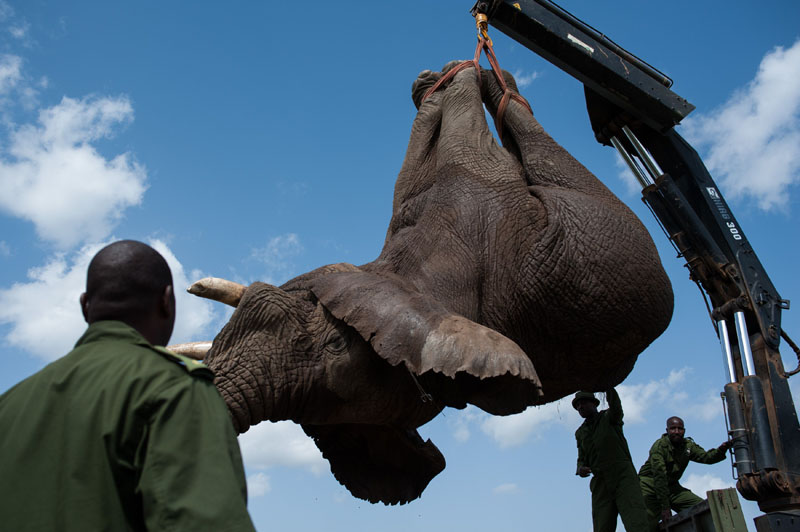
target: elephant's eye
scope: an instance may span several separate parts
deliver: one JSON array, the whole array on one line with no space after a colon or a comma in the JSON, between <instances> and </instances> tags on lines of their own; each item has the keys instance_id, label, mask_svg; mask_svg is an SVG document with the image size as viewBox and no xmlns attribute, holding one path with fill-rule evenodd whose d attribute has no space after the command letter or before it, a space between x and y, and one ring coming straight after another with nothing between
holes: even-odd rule
<instances>
[{"instance_id":1,"label":"elephant's eye","mask_svg":"<svg viewBox=\"0 0 800 532\"><path fill-rule=\"evenodd\" d=\"M348 344L347 339L343 336L336 332L331 334L327 341L326 340L325 348L335 353L338 353L343 351L347 348Z\"/></svg>"}]
</instances>

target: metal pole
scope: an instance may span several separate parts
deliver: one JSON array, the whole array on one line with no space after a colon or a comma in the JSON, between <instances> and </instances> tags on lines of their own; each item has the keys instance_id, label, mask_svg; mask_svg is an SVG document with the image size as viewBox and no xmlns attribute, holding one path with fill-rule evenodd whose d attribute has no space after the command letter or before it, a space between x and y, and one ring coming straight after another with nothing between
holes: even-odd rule
<instances>
[{"instance_id":1,"label":"metal pole","mask_svg":"<svg viewBox=\"0 0 800 532\"><path fill-rule=\"evenodd\" d=\"M746 325L744 313L740 311L735 313L735 319L739 346L740 352L746 363L745 371L747 376L751 376L756 374L754 367L753 357Z\"/></svg>"},{"instance_id":2,"label":"metal pole","mask_svg":"<svg viewBox=\"0 0 800 532\"><path fill-rule=\"evenodd\" d=\"M643 173L639 167L624 148L621 142L614 135L610 139L614 147L615 147L642 187L645 188L653 183L653 180Z\"/></svg>"},{"instance_id":3,"label":"metal pole","mask_svg":"<svg viewBox=\"0 0 800 532\"><path fill-rule=\"evenodd\" d=\"M719 320L717 323L721 348L723 356L723 360L727 369L726 377L728 378L728 383L737 382L735 367L726 324L726 320Z\"/></svg>"},{"instance_id":4,"label":"metal pole","mask_svg":"<svg viewBox=\"0 0 800 532\"><path fill-rule=\"evenodd\" d=\"M639 157L644 163L654 180L663 173L661 170L641 143L628 126L623 126L622 129L626 136L633 146Z\"/></svg>"}]
</instances>

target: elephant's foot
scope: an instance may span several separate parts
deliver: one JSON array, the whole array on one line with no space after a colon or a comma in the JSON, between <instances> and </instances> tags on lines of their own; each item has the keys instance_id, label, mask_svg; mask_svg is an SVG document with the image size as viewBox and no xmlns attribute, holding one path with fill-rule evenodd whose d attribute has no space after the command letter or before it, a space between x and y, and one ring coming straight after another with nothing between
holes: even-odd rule
<instances>
[{"instance_id":1,"label":"elephant's foot","mask_svg":"<svg viewBox=\"0 0 800 532\"><path fill-rule=\"evenodd\" d=\"M462 66L464 63L473 64L472 60L454 60L449 62L442 68L441 72L433 72L429 70L422 71L412 86L412 98L417 109L421 106L422 102L425 98L428 91L437 83L441 80L442 86L436 89L445 89L452 81L453 75L447 76L450 71L458 67L465 68L470 68L467 66ZM442 80L443 77L447 77L450 79Z\"/></svg>"},{"instance_id":2,"label":"elephant's foot","mask_svg":"<svg viewBox=\"0 0 800 532\"><path fill-rule=\"evenodd\" d=\"M442 72L435 72L428 70L423 70L412 84L412 98L416 108L418 109L421 105L423 96L425 95L429 88L433 86L442 76Z\"/></svg>"}]
</instances>

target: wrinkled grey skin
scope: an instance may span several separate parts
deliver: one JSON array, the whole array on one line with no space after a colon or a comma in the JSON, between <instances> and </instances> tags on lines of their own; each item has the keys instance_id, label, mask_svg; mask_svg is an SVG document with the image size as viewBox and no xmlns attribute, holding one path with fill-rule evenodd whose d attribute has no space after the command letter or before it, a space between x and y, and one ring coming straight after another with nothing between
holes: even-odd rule
<instances>
[{"instance_id":1,"label":"wrinkled grey skin","mask_svg":"<svg viewBox=\"0 0 800 532\"><path fill-rule=\"evenodd\" d=\"M330 461L333 473L354 495L374 502L403 503L418 497L431 478L444 468L444 459L431 442L422 442L415 429L434 417L446 406L461 408L470 402L493 414L509 414L583 390L602 390L620 383L631 370L638 355L668 326L673 306L672 291L652 241L642 224L604 185L554 141L522 105L512 100L504 118L504 147L497 145L484 119L483 102L493 115L503 94L491 73L466 69L420 105L421 94L443 74L423 71L411 90L418 109L405 161L396 183L392 217L381 256L365 265L334 264L306 273L279 288L256 282L247 289L234 315L215 340L207 359L240 433L262 420L291 420L300 423Z\"/></svg>"}]
</instances>

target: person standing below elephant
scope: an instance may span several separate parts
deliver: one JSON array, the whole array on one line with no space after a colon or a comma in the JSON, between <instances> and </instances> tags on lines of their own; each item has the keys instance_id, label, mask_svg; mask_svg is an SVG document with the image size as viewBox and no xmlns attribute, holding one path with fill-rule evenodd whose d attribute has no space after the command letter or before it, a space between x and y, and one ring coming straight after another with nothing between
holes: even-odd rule
<instances>
[{"instance_id":1,"label":"person standing below elephant","mask_svg":"<svg viewBox=\"0 0 800 532\"><path fill-rule=\"evenodd\" d=\"M255 530L246 509L246 485L240 451L227 409L212 381L213 373L200 362L176 355L163 348L172 334L176 309L170 269L161 254L141 242L125 240L110 244L95 255L88 267L86 291L79 299L83 315L89 326L72 351L0 396L0 510L3 530L78 530Z\"/></svg>"},{"instance_id":2,"label":"person standing below elephant","mask_svg":"<svg viewBox=\"0 0 800 532\"><path fill-rule=\"evenodd\" d=\"M627 532L645 532L648 528L647 515L637 476L623 431L623 412L620 398L613 388L606 392L609 409L598 411L599 400L590 392L577 392L571 404L585 420L575 433L578 450L577 470L576 474L584 478L592 475L591 482L593 531L598 532L612 532L616 530L617 516L621 518Z\"/></svg>"},{"instance_id":3,"label":"person standing below elephant","mask_svg":"<svg viewBox=\"0 0 800 532\"><path fill-rule=\"evenodd\" d=\"M707 465L723 461L731 444L728 440L715 449L706 451L690 438L685 437L684 421L678 417L670 417L667 421L666 433L651 446L648 459L638 472L651 526L649 530L657 530L659 520L666 520L670 518L672 510L679 512L704 500L678 483L690 460Z\"/></svg>"}]
</instances>

